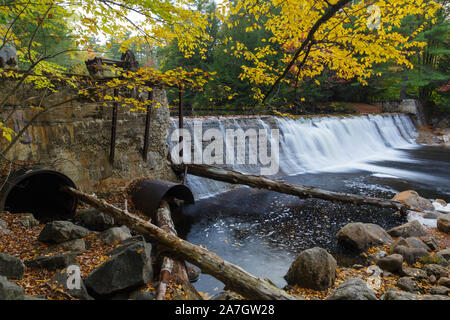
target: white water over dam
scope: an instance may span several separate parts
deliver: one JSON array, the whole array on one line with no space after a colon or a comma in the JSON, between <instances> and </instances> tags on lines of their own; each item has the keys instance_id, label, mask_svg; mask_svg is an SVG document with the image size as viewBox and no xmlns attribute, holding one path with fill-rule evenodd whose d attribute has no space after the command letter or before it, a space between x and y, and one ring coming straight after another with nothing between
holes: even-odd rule
<instances>
[{"instance_id":1,"label":"white water over dam","mask_svg":"<svg viewBox=\"0 0 450 320\"><path fill-rule=\"evenodd\" d=\"M381 168L371 163L376 161L401 159L405 162L405 153L398 149L407 149L415 147L416 130L409 116L402 114L383 114L379 115L341 116L301 117L296 119L272 117L268 116L252 117L185 118L184 127L190 131L194 142L193 150L207 146L211 141L194 135L194 123L202 122L202 131L212 128L218 128L225 137L226 129L241 129L245 131L249 129L266 129L269 136L272 129L278 129L280 138L279 145L279 171L276 178L320 171L326 171L331 172L357 170L367 170L379 175L402 176L403 172L397 169ZM208 197L237 187L228 184L189 175L187 180L197 199ZM258 173L261 165L239 164L225 166L244 173ZM177 120L173 119L170 131L178 127ZM246 152L248 160L248 144L246 144ZM177 142L168 142L171 147ZM228 147L224 138L225 149Z\"/></svg>"}]
</instances>

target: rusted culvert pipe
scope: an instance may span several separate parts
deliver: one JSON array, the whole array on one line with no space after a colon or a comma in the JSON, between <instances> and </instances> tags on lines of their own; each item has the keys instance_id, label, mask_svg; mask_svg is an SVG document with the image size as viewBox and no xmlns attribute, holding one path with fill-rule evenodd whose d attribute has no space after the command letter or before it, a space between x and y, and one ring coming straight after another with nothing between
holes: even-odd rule
<instances>
[{"instance_id":1,"label":"rusted culvert pipe","mask_svg":"<svg viewBox=\"0 0 450 320\"><path fill-rule=\"evenodd\" d=\"M61 190L65 187L71 187L76 189L75 183L68 177L61 172L37 166L19 169L11 172L7 180L0 191L0 211L6 210L12 213L32 213L39 220L44 222L54 220L64 220L73 217L76 211L78 199L74 196Z\"/></svg>"},{"instance_id":2,"label":"rusted culvert pipe","mask_svg":"<svg viewBox=\"0 0 450 320\"><path fill-rule=\"evenodd\" d=\"M161 200L165 200L169 203L174 203L176 199L184 201L184 204L194 204L195 202L194 197L190 189L186 185L160 180L154 180L146 178L141 178L133 181L128 185L126 192L130 207L141 212L155 221L156 213L161 204Z\"/></svg>"}]
</instances>

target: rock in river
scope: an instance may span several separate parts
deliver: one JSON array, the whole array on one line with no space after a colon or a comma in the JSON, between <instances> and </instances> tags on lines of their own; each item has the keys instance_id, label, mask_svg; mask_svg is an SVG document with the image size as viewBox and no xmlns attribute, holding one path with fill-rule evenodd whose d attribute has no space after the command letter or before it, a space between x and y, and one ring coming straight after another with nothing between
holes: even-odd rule
<instances>
[{"instance_id":1,"label":"rock in river","mask_svg":"<svg viewBox=\"0 0 450 320\"><path fill-rule=\"evenodd\" d=\"M426 210L433 211L434 209L432 202L427 199L420 196L416 191L412 190L408 190L399 193L394 196L392 200L395 200L407 205L412 209L415 210L422 211Z\"/></svg>"},{"instance_id":2,"label":"rock in river","mask_svg":"<svg viewBox=\"0 0 450 320\"><path fill-rule=\"evenodd\" d=\"M379 267L384 270L395 273L395 272L399 272L402 270L403 256L399 254L394 254L378 259L376 263Z\"/></svg>"},{"instance_id":3,"label":"rock in river","mask_svg":"<svg viewBox=\"0 0 450 320\"><path fill-rule=\"evenodd\" d=\"M389 234L382 228L376 224L366 223L356 222L358 223L350 223L345 226L338 232L337 237L338 242L345 247L352 250L361 251L370 247L377 245L392 244L393 240Z\"/></svg>"},{"instance_id":4,"label":"rock in river","mask_svg":"<svg viewBox=\"0 0 450 320\"><path fill-rule=\"evenodd\" d=\"M449 234L450 234L450 214L441 214L437 220L437 229L442 232Z\"/></svg>"},{"instance_id":5,"label":"rock in river","mask_svg":"<svg viewBox=\"0 0 450 320\"><path fill-rule=\"evenodd\" d=\"M362 279L358 278L352 278L339 285L327 298L327 300L377 300L375 293Z\"/></svg>"},{"instance_id":6,"label":"rock in river","mask_svg":"<svg viewBox=\"0 0 450 320\"><path fill-rule=\"evenodd\" d=\"M286 281L291 285L299 285L300 287L318 290L324 290L333 285L335 280L337 263L333 256L329 254L326 250L318 247L313 248L302 251L291 265L289 270L285 277Z\"/></svg>"},{"instance_id":7,"label":"rock in river","mask_svg":"<svg viewBox=\"0 0 450 320\"><path fill-rule=\"evenodd\" d=\"M387 231L392 237L401 237L405 238L412 237L418 237L427 235L427 233L425 229L420 222L416 220L413 220L407 223L391 229Z\"/></svg>"}]
</instances>

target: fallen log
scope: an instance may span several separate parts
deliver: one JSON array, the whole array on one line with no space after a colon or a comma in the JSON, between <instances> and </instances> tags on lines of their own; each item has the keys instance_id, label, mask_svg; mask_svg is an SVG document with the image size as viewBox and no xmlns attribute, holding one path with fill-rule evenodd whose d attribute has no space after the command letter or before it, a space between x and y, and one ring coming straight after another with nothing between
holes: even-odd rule
<instances>
[{"instance_id":1,"label":"fallen log","mask_svg":"<svg viewBox=\"0 0 450 320\"><path fill-rule=\"evenodd\" d=\"M229 262L200 246L195 245L177 237L146 221L134 215L116 207L104 201L72 188L66 186L65 190L87 204L113 217L116 222L125 225L139 233L147 236L152 240L162 245L176 257L181 260L187 261L199 267L203 273L211 275L222 282L232 291L236 292L249 299L274 300L295 300L300 298L288 294L283 290L275 286L265 279L256 277L250 274L241 268Z\"/></svg>"},{"instance_id":2,"label":"fallen log","mask_svg":"<svg viewBox=\"0 0 450 320\"><path fill-rule=\"evenodd\" d=\"M189 281L189 279L184 261L176 260L161 253L162 261L160 273L160 281L158 289L157 300L164 300L168 285L170 280L172 280L176 283L181 284L186 291L186 298L190 300L202 300L202 298ZM170 234L177 236L177 233L171 217L171 213L169 205L166 200L162 200L156 215L157 224L161 229Z\"/></svg>"},{"instance_id":3,"label":"fallen log","mask_svg":"<svg viewBox=\"0 0 450 320\"><path fill-rule=\"evenodd\" d=\"M228 169L199 164L192 164L177 165L173 164L172 166L175 171L180 172L184 171L183 165L187 167L189 174L234 184L241 184L256 188L261 188L292 195L302 198L316 198L326 200L362 205L370 205L385 208L391 208L400 211L401 215L406 215L409 207L397 201L366 196L330 191L311 186L297 185L281 181L274 180L264 176L245 174Z\"/></svg>"}]
</instances>

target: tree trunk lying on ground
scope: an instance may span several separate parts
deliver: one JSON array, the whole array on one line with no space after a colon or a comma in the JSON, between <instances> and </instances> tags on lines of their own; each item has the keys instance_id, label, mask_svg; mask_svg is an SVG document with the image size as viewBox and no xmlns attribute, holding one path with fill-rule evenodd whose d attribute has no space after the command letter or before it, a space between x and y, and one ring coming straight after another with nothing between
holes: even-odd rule
<instances>
[{"instance_id":1,"label":"tree trunk lying on ground","mask_svg":"<svg viewBox=\"0 0 450 320\"><path fill-rule=\"evenodd\" d=\"M191 300L195 299L201 300L202 298L192 285L189 280L186 268L184 261L176 260L162 254L162 263L160 273L160 281L158 289L157 300L164 300L168 283L171 278L177 283L181 284L187 292L185 298ZM178 236L171 217L171 213L169 205L165 200L162 200L156 215L158 228L159 227L166 232L174 236Z\"/></svg>"},{"instance_id":2,"label":"tree trunk lying on ground","mask_svg":"<svg viewBox=\"0 0 450 320\"><path fill-rule=\"evenodd\" d=\"M190 243L173 235L150 223L142 219L116 207L104 201L72 188L66 186L66 191L75 196L80 200L105 213L111 216L119 223L125 225L139 233L147 236L153 241L157 242L179 259L187 261L199 267L203 273L209 274L222 282L231 290L236 292L249 299L258 299L269 300L273 299L282 300L291 300L300 299L300 297L295 297L278 288L265 279L256 277L248 273L241 268L219 257L215 254L199 246Z\"/></svg>"},{"instance_id":3,"label":"tree trunk lying on ground","mask_svg":"<svg viewBox=\"0 0 450 320\"><path fill-rule=\"evenodd\" d=\"M409 207L397 201L372 197L359 195L342 193L320 189L316 187L291 184L286 182L274 180L264 176L245 174L231 170L207 165L195 164L185 164L188 169L187 173L202 177L234 184L241 184L256 188L261 188L292 195L302 198L315 198L361 205L369 205L399 210L405 216ZM178 172L184 172L183 165L173 165L174 170Z\"/></svg>"}]
</instances>

